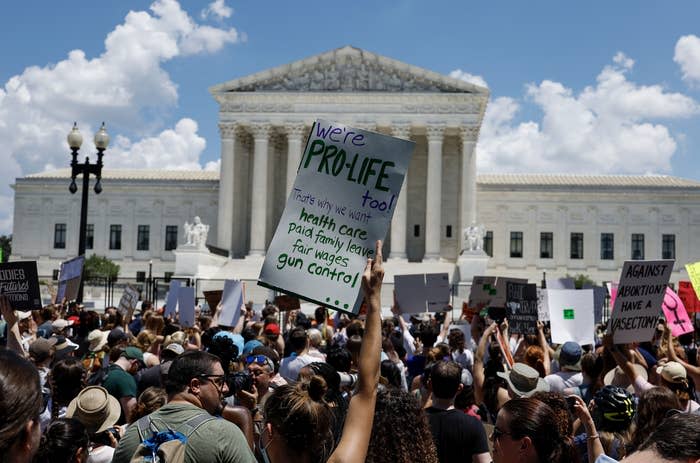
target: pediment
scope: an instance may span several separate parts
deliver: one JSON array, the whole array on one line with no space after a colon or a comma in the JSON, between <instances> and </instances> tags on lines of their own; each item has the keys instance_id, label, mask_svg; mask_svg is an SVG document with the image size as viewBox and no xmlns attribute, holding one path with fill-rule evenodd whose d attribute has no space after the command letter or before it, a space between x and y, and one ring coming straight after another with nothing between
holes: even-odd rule
<instances>
[{"instance_id":1,"label":"pediment","mask_svg":"<svg viewBox=\"0 0 700 463\"><path fill-rule=\"evenodd\" d=\"M405 63L357 48L347 46L217 85L210 88L212 94L235 92L393 92L464 93L489 95L488 89Z\"/></svg>"}]
</instances>

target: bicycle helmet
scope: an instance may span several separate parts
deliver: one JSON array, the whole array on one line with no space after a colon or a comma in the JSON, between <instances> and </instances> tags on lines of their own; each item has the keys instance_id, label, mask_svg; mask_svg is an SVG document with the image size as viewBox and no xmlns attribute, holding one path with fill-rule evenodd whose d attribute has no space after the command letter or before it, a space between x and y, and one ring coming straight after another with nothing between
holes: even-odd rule
<instances>
[{"instance_id":1,"label":"bicycle helmet","mask_svg":"<svg viewBox=\"0 0 700 463\"><path fill-rule=\"evenodd\" d=\"M602 417L604 422L626 426L632 421L635 413L635 404L632 395L624 389L616 386L607 385L594 394L594 401L597 409Z\"/></svg>"}]
</instances>

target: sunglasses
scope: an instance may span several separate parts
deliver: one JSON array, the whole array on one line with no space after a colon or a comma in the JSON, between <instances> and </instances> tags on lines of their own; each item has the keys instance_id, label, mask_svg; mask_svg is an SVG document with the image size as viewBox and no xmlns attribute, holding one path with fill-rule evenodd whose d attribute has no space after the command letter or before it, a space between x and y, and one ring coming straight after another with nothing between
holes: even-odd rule
<instances>
[{"instance_id":1,"label":"sunglasses","mask_svg":"<svg viewBox=\"0 0 700 463\"><path fill-rule=\"evenodd\" d=\"M492 441L498 440L498 439L504 435L512 436L512 433L504 431L494 426L492 433L490 437Z\"/></svg>"},{"instance_id":2,"label":"sunglasses","mask_svg":"<svg viewBox=\"0 0 700 463\"><path fill-rule=\"evenodd\" d=\"M219 390L223 388L223 387L226 383L226 375L209 375L203 374L198 376L199 378L203 380L212 382Z\"/></svg>"},{"instance_id":3,"label":"sunglasses","mask_svg":"<svg viewBox=\"0 0 700 463\"><path fill-rule=\"evenodd\" d=\"M245 358L247 364L255 363L268 366L270 370L274 370L274 365L271 359L266 356L262 355L256 355L252 356L249 356Z\"/></svg>"}]
</instances>

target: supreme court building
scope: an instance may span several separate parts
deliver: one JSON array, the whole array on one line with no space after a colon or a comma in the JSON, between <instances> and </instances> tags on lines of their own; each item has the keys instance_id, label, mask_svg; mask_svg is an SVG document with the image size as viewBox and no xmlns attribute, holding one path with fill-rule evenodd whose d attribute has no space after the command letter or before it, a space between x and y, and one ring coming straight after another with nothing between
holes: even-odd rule
<instances>
[{"instance_id":1,"label":"supreme court building","mask_svg":"<svg viewBox=\"0 0 700 463\"><path fill-rule=\"evenodd\" d=\"M313 120L320 118L412 140L417 144L386 241L387 275L447 270L453 277L458 256L465 247L463 230L472 224L484 224L484 248L489 257L486 274L526 277L537 283L544 272L553 277L584 272L598 282L617 279L624 260L676 258L672 282L686 277L683 265L700 259L700 182L667 176L596 176L581 174L476 174L477 139L490 94L487 89L353 47L345 47L211 87L210 92L219 104L221 172L109 170L109 161L103 175L103 194L90 197L88 250L119 262L124 277L133 277L153 263L154 274L174 273L176 247L183 243L183 224L198 215L210 228L207 243L228 252L229 257L211 275L217 278L255 279L283 209ZM27 175L16 180L12 260L38 260L41 276L51 275L61 261L77 253L80 196L68 193L69 169Z\"/></svg>"}]
</instances>

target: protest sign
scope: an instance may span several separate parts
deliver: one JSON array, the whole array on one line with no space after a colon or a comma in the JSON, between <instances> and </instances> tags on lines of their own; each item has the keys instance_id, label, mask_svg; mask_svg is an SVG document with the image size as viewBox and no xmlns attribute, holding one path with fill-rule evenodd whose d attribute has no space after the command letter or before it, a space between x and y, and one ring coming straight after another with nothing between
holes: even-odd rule
<instances>
[{"instance_id":1,"label":"protest sign","mask_svg":"<svg viewBox=\"0 0 700 463\"><path fill-rule=\"evenodd\" d=\"M679 286L678 295L685 307L688 313L695 313L700 312L700 301L697 296L689 281L680 281Z\"/></svg>"},{"instance_id":2,"label":"protest sign","mask_svg":"<svg viewBox=\"0 0 700 463\"><path fill-rule=\"evenodd\" d=\"M462 317L467 320L467 322L471 323L473 319L474 316L478 315L480 311L476 309L469 306L467 302L468 301L463 301L462 306Z\"/></svg>"},{"instance_id":3,"label":"protest sign","mask_svg":"<svg viewBox=\"0 0 700 463\"><path fill-rule=\"evenodd\" d=\"M437 312L443 311L449 308L450 300L450 291L449 278L447 273L439 273L435 274L394 275L394 285L397 301L402 313Z\"/></svg>"},{"instance_id":4,"label":"protest sign","mask_svg":"<svg viewBox=\"0 0 700 463\"><path fill-rule=\"evenodd\" d=\"M177 292L178 318L180 326L184 328L194 326L195 312L195 291L194 287L180 287Z\"/></svg>"},{"instance_id":5,"label":"protest sign","mask_svg":"<svg viewBox=\"0 0 700 463\"><path fill-rule=\"evenodd\" d=\"M507 316L509 324L509 332L513 334L535 334L537 329L538 314L537 299L537 288L535 284L527 284L507 282L506 287L506 300Z\"/></svg>"},{"instance_id":6,"label":"protest sign","mask_svg":"<svg viewBox=\"0 0 700 463\"><path fill-rule=\"evenodd\" d=\"M37 265L35 261L23 261L19 262L9 262L0 264L0 294L6 297L14 310L27 311L42 308L40 288L37 273Z\"/></svg>"},{"instance_id":7,"label":"protest sign","mask_svg":"<svg viewBox=\"0 0 700 463\"><path fill-rule=\"evenodd\" d=\"M275 298L275 304L281 311L285 311L298 310L301 308L301 303L298 297L287 295L280 295Z\"/></svg>"},{"instance_id":8,"label":"protest sign","mask_svg":"<svg viewBox=\"0 0 700 463\"><path fill-rule=\"evenodd\" d=\"M665 295L663 300L662 307L667 323L671 330L671 334L676 337L688 333L692 333L694 330L693 324L690 319L681 299L678 296L671 288L667 287Z\"/></svg>"},{"instance_id":9,"label":"protest sign","mask_svg":"<svg viewBox=\"0 0 700 463\"><path fill-rule=\"evenodd\" d=\"M594 286L592 287L594 298L594 320L596 324L602 323L604 305L607 294L607 289L602 286Z\"/></svg>"},{"instance_id":10,"label":"protest sign","mask_svg":"<svg viewBox=\"0 0 700 463\"><path fill-rule=\"evenodd\" d=\"M546 289L571 289L571 290L575 289L575 283L573 278L554 278L550 279L545 280L546 285Z\"/></svg>"},{"instance_id":11,"label":"protest sign","mask_svg":"<svg viewBox=\"0 0 700 463\"><path fill-rule=\"evenodd\" d=\"M497 277L495 285L496 292L489 302L489 307L501 307L505 308L506 302L506 287L508 282L515 283L523 284L527 284L529 280L525 279L504 277Z\"/></svg>"},{"instance_id":12,"label":"protest sign","mask_svg":"<svg viewBox=\"0 0 700 463\"><path fill-rule=\"evenodd\" d=\"M616 297L619 284L619 282L606 282L605 285L608 291L608 293L610 297L609 304L611 314L614 307Z\"/></svg>"},{"instance_id":13,"label":"protest sign","mask_svg":"<svg viewBox=\"0 0 700 463\"><path fill-rule=\"evenodd\" d=\"M139 291L135 288L129 284L127 284L118 305L118 310L126 320L131 318L139 298Z\"/></svg>"},{"instance_id":14,"label":"protest sign","mask_svg":"<svg viewBox=\"0 0 700 463\"><path fill-rule=\"evenodd\" d=\"M212 290L210 291L203 291L204 297L211 313L214 313L222 298L223 290Z\"/></svg>"},{"instance_id":15,"label":"protest sign","mask_svg":"<svg viewBox=\"0 0 700 463\"><path fill-rule=\"evenodd\" d=\"M650 341L653 337L661 311L662 302L666 293L666 289L674 264L674 260L660 260L656 261L626 261L623 267L615 301L608 328L613 334L613 343L620 344Z\"/></svg>"},{"instance_id":16,"label":"protest sign","mask_svg":"<svg viewBox=\"0 0 700 463\"><path fill-rule=\"evenodd\" d=\"M692 264L686 264L685 267L689 277L691 283L696 293L696 297L700 298L700 261Z\"/></svg>"},{"instance_id":17,"label":"protest sign","mask_svg":"<svg viewBox=\"0 0 700 463\"><path fill-rule=\"evenodd\" d=\"M496 277L484 276L474 276L472 281L468 303L470 308L479 312L488 306L491 300L496 294Z\"/></svg>"},{"instance_id":18,"label":"protest sign","mask_svg":"<svg viewBox=\"0 0 700 463\"><path fill-rule=\"evenodd\" d=\"M171 280L168 293L166 299L166 303L164 315L166 317L170 316L175 314L178 302L178 292L181 286L181 282L178 280Z\"/></svg>"},{"instance_id":19,"label":"protest sign","mask_svg":"<svg viewBox=\"0 0 700 463\"><path fill-rule=\"evenodd\" d=\"M537 300L538 306L537 304L538 314L538 320L545 322L550 320L549 310L547 296L547 290L538 288L537 291Z\"/></svg>"},{"instance_id":20,"label":"protest sign","mask_svg":"<svg viewBox=\"0 0 700 463\"><path fill-rule=\"evenodd\" d=\"M82 273L85 259L84 256L79 256L67 261L62 262L60 268L57 293L56 296L55 303L61 303L65 299L68 301L72 301L76 299L82 277Z\"/></svg>"},{"instance_id":21,"label":"protest sign","mask_svg":"<svg viewBox=\"0 0 700 463\"><path fill-rule=\"evenodd\" d=\"M221 302L222 310L219 319L219 324L226 326L235 327L239 320L241 313L241 308L243 305L245 284L239 280L225 280Z\"/></svg>"},{"instance_id":22,"label":"protest sign","mask_svg":"<svg viewBox=\"0 0 700 463\"><path fill-rule=\"evenodd\" d=\"M569 341L574 341L582 345L589 344L594 344L594 297L592 289L582 290L547 290L547 300L550 314L551 334L552 342L559 344Z\"/></svg>"},{"instance_id":23,"label":"protest sign","mask_svg":"<svg viewBox=\"0 0 700 463\"><path fill-rule=\"evenodd\" d=\"M293 187L268 250L258 281L260 285L298 296L309 301L347 312L358 313L362 301L361 278L368 258L375 258L375 241L384 239L394 212L414 146L413 142L355 128L323 120L317 120L312 127Z\"/></svg>"}]
</instances>

